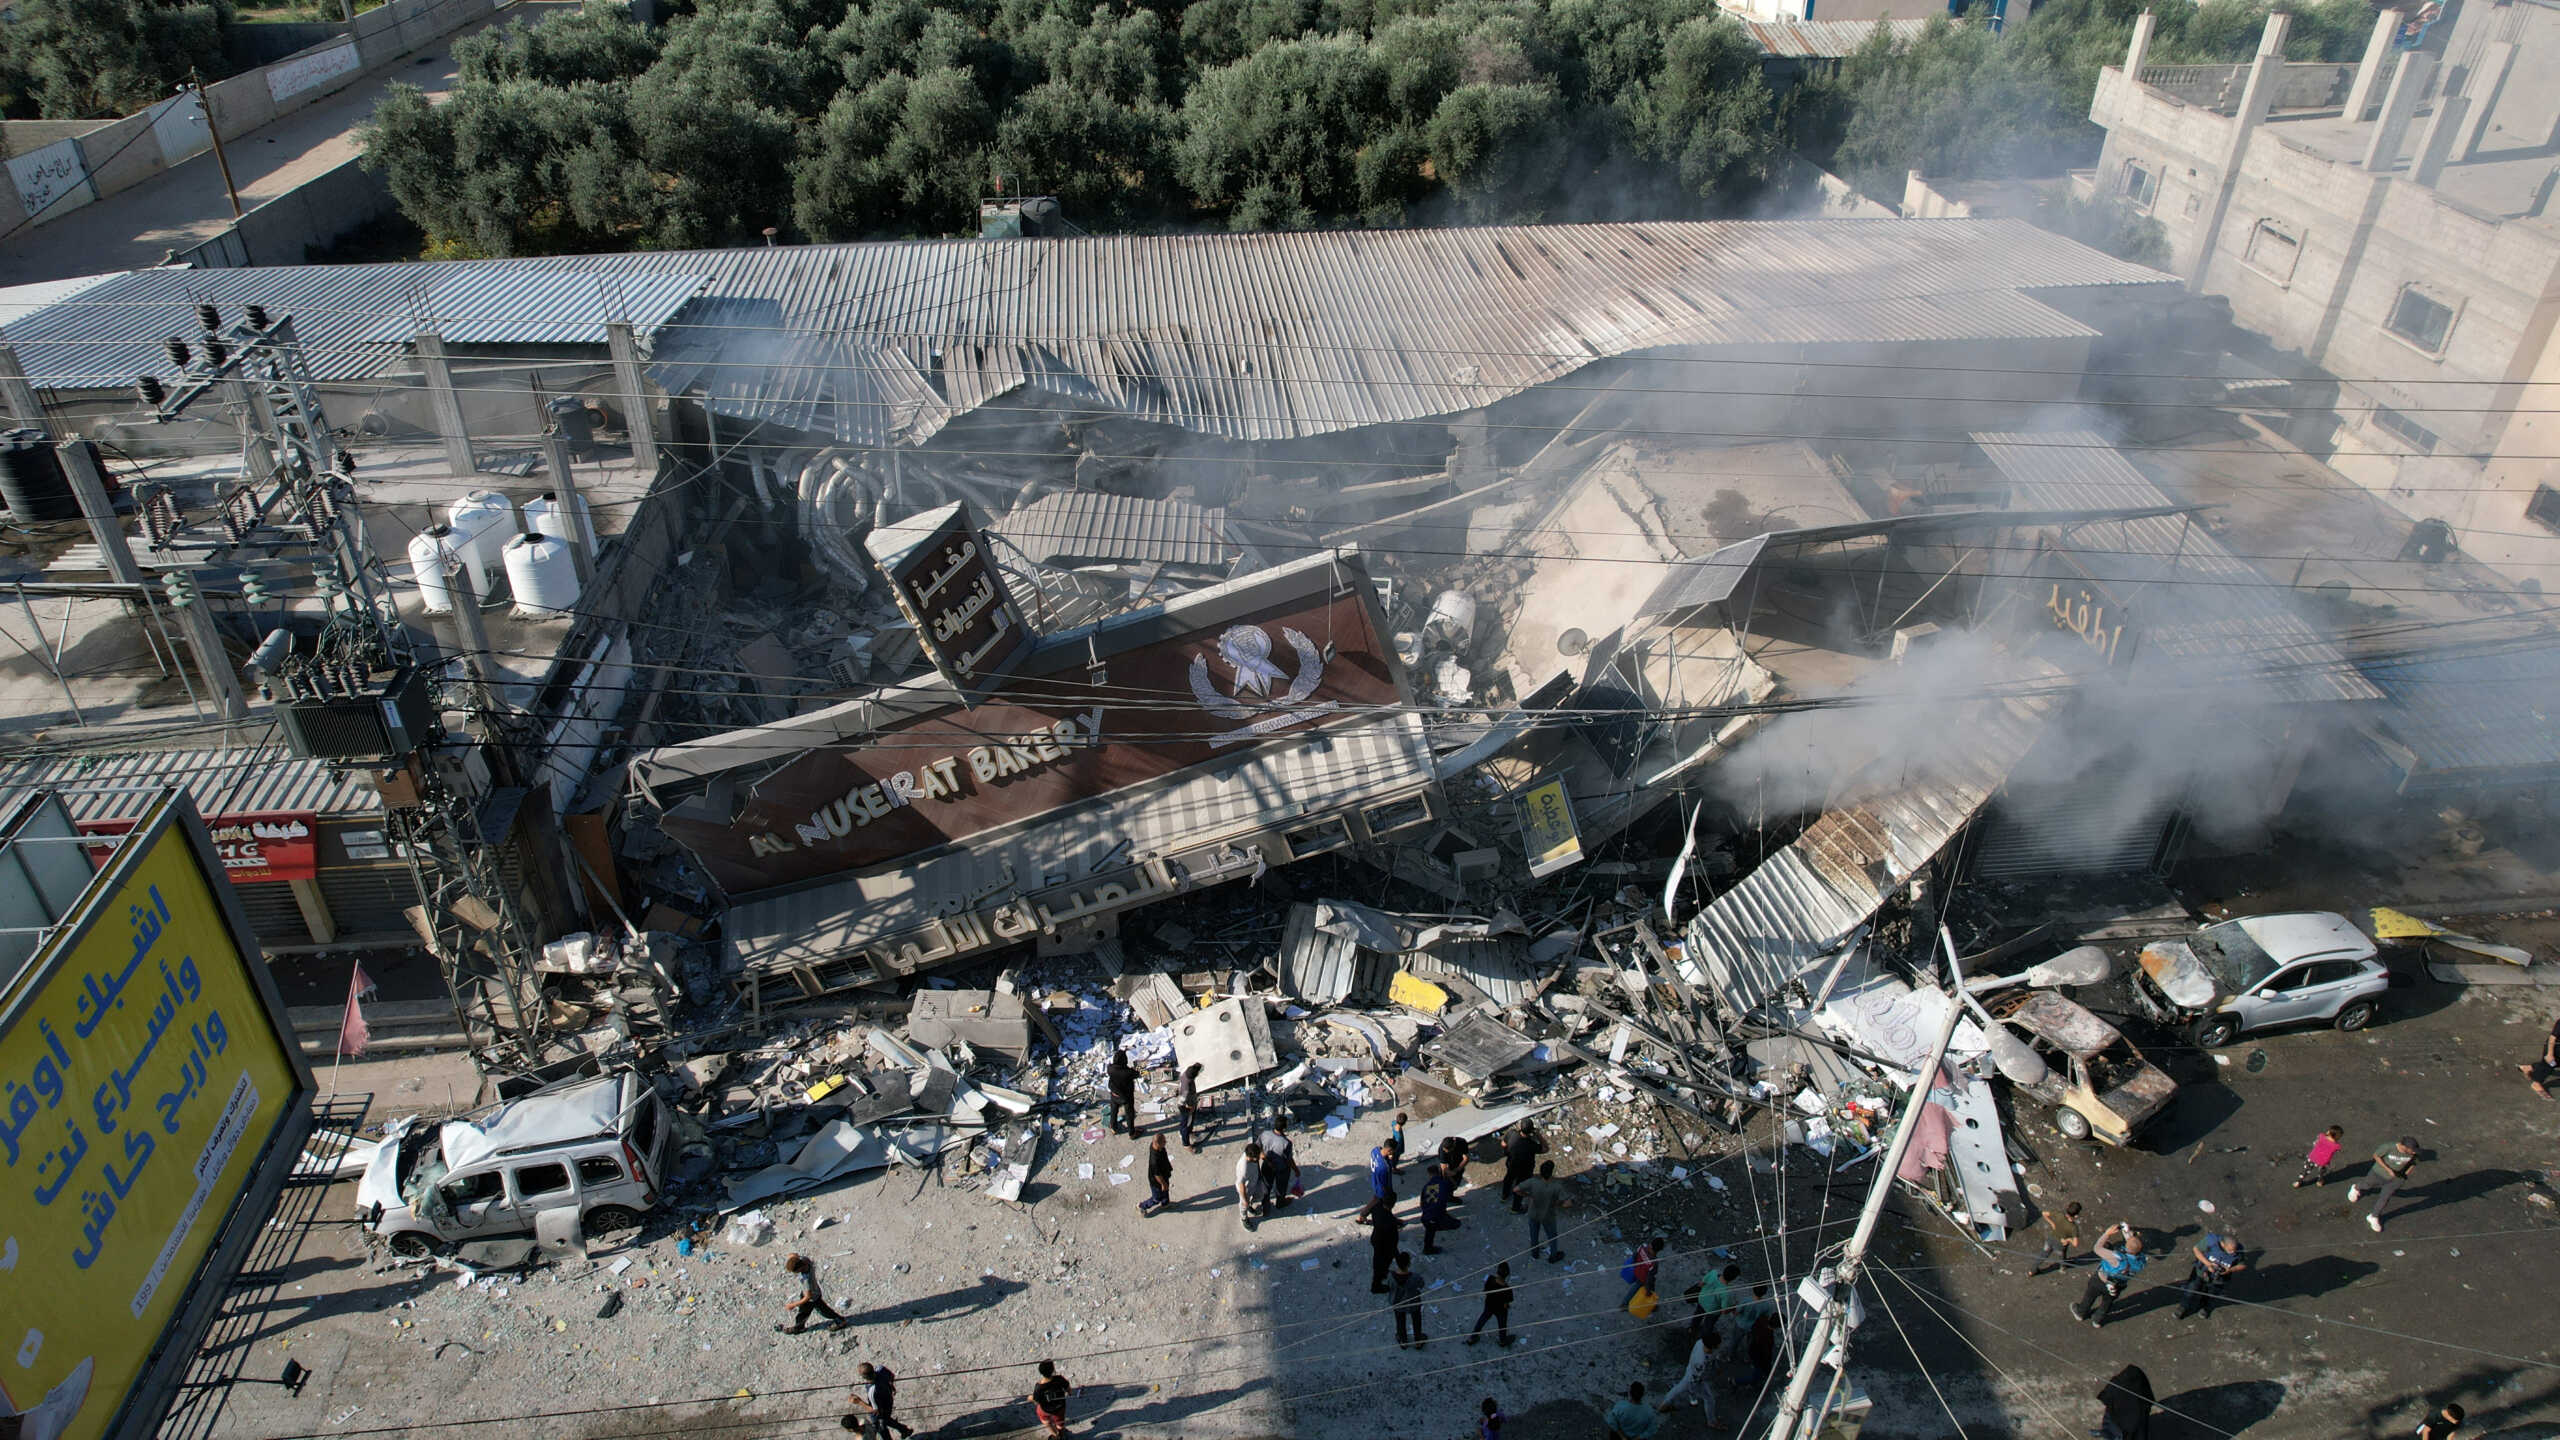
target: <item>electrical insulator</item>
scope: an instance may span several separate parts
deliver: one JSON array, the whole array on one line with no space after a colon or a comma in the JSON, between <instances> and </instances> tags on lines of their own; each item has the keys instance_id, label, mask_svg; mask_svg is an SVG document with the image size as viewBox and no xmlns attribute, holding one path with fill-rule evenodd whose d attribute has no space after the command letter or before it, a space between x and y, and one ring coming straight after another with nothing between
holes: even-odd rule
<instances>
[{"instance_id":1,"label":"electrical insulator","mask_svg":"<svg viewBox=\"0 0 2560 1440\"><path fill-rule=\"evenodd\" d=\"M144 375L137 377L136 388L143 405L156 409L166 402L167 396L165 386L155 376Z\"/></svg>"},{"instance_id":2,"label":"electrical insulator","mask_svg":"<svg viewBox=\"0 0 2560 1440\"><path fill-rule=\"evenodd\" d=\"M171 608L183 610L194 604L197 597L190 574L183 571L172 571L164 574L161 580Z\"/></svg>"},{"instance_id":3,"label":"electrical insulator","mask_svg":"<svg viewBox=\"0 0 2560 1440\"><path fill-rule=\"evenodd\" d=\"M153 549L168 549L180 525L180 515L175 499L164 485L150 484L138 488L137 507L145 533Z\"/></svg>"},{"instance_id":4,"label":"electrical insulator","mask_svg":"<svg viewBox=\"0 0 2560 1440\"><path fill-rule=\"evenodd\" d=\"M203 330L209 335L219 331L220 325L220 317L217 307L209 303L199 303L196 308L196 315Z\"/></svg>"},{"instance_id":5,"label":"electrical insulator","mask_svg":"<svg viewBox=\"0 0 2560 1440\"><path fill-rule=\"evenodd\" d=\"M230 354L229 347L219 339L209 336L205 340L206 357L211 366L218 369L227 364Z\"/></svg>"},{"instance_id":6,"label":"electrical insulator","mask_svg":"<svg viewBox=\"0 0 2560 1440\"><path fill-rule=\"evenodd\" d=\"M168 355L182 371L192 363L192 351L185 341L175 336L170 336L164 341Z\"/></svg>"},{"instance_id":7,"label":"electrical insulator","mask_svg":"<svg viewBox=\"0 0 2560 1440\"><path fill-rule=\"evenodd\" d=\"M252 329L263 331L269 327L269 316L263 306L258 304L250 304L245 307L247 322Z\"/></svg>"},{"instance_id":8,"label":"electrical insulator","mask_svg":"<svg viewBox=\"0 0 2560 1440\"><path fill-rule=\"evenodd\" d=\"M239 580L243 600L252 605L264 604L270 597L264 585L264 577L259 571L245 570L240 573Z\"/></svg>"}]
</instances>

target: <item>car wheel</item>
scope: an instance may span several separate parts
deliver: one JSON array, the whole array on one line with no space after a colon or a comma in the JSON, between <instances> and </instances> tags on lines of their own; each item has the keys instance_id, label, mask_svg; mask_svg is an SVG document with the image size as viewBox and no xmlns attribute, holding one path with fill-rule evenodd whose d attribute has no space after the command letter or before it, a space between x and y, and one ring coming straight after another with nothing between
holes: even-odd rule
<instances>
[{"instance_id":1,"label":"car wheel","mask_svg":"<svg viewBox=\"0 0 2560 1440\"><path fill-rule=\"evenodd\" d=\"M2092 1126L2088 1118L2075 1110L2065 1107L2054 1110L2052 1118L2056 1129L2066 1138L2073 1141L2086 1141L2092 1136Z\"/></svg>"},{"instance_id":2,"label":"car wheel","mask_svg":"<svg viewBox=\"0 0 2560 1440\"><path fill-rule=\"evenodd\" d=\"M2228 1044L2237 1037L2241 1026L2236 1016L2225 1013L2209 1016L2195 1023L2193 1032L2194 1044L2203 1049L2216 1049Z\"/></svg>"},{"instance_id":3,"label":"car wheel","mask_svg":"<svg viewBox=\"0 0 2560 1440\"><path fill-rule=\"evenodd\" d=\"M2359 1000L2350 1003L2340 1010L2333 1023L2337 1030L2349 1032L2358 1031L2370 1024L2376 1014L2376 1007L2370 1001Z\"/></svg>"},{"instance_id":4,"label":"car wheel","mask_svg":"<svg viewBox=\"0 0 2560 1440\"><path fill-rule=\"evenodd\" d=\"M434 1256L441 1248L439 1242L429 1233L418 1231L401 1231L389 1237L388 1247L396 1255L406 1258L428 1258Z\"/></svg>"},{"instance_id":5,"label":"car wheel","mask_svg":"<svg viewBox=\"0 0 2560 1440\"><path fill-rule=\"evenodd\" d=\"M642 1224L642 1216L636 1211L620 1205L605 1205L591 1211L585 1216L584 1227L588 1235L601 1234L637 1228Z\"/></svg>"}]
</instances>

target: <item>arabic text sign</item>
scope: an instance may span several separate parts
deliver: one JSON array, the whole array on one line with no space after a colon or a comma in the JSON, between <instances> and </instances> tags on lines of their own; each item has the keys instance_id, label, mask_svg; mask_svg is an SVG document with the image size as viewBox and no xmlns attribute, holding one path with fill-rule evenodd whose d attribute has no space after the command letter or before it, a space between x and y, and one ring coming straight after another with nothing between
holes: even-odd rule
<instances>
[{"instance_id":1,"label":"arabic text sign","mask_svg":"<svg viewBox=\"0 0 2560 1440\"><path fill-rule=\"evenodd\" d=\"M308 812L270 812L209 818L207 824L227 875L235 884L316 879L318 860L315 816ZM83 822L82 830L98 835L121 835L132 827L129 820Z\"/></svg>"},{"instance_id":2,"label":"arabic text sign","mask_svg":"<svg viewBox=\"0 0 2560 1440\"><path fill-rule=\"evenodd\" d=\"M917 630L920 646L949 684L974 699L1027 652L1033 639L994 565L984 536L971 524L965 507L955 507L954 514L929 537L887 567L894 600Z\"/></svg>"},{"instance_id":3,"label":"arabic text sign","mask_svg":"<svg viewBox=\"0 0 2560 1440\"><path fill-rule=\"evenodd\" d=\"M1583 858L1577 827L1563 781L1553 779L1528 791L1521 799L1520 823L1532 877L1541 877L1579 862Z\"/></svg>"},{"instance_id":4,"label":"arabic text sign","mask_svg":"<svg viewBox=\"0 0 2560 1440\"><path fill-rule=\"evenodd\" d=\"M134 1384L296 1090L297 1076L185 829L146 821L137 864L103 872L82 904L84 917L33 964L0 1018L0 1397L16 1410L45 1412L35 1433L85 1440L102 1435Z\"/></svg>"},{"instance_id":5,"label":"arabic text sign","mask_svg":"<svg viewBox=\"0 0 2560 1440\"><path fill-rule=\"evenodd\" d=\"M332 79L361 70L362 64L355 41L351 37L337 45L286 59L267 68L266 77L272 100L278 104L325 85Z\"/></svg>"}]
</instances>

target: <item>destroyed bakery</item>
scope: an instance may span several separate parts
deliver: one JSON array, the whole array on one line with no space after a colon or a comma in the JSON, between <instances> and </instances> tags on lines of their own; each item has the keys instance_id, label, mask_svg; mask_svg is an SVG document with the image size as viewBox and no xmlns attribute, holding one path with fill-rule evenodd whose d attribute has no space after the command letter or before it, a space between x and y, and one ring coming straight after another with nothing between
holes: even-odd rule
<instances>
[{"instance_id":1,"label":"destroyed bakery","mask_svg":"<svg viewBox=\"0 0 2560 1440\"><path fill-rule=\"evenodd\" d=\"M2024 1394L2008 1371L2109 1369L1948 1319L2004 1299L1858 1274L1868 1250L1974 1274L2033 1254L2066 1192L2112 1211L2192 1189L2281 1242L2252 1162L2311 1134L2232 1139L2290 1102L2240 1109L2237 1086L2319 1069L2366 1040L2441 1047L2547 1004L2552 633L2532 579L2426 549L2205 354L2248 339L2172 277L2018 221L1810 219L1201 236L1009 238L389 264L147 269L0 292L11 639L0 764L12 859L9 1153L87 1081L43 1005L88 983L79 1024L124 1003L80 937L163 913L95 898L198 844L211 916L276 1044L255 1179L214 1213L187 1301L124 1360L39 1344L0 1390L21 1436L270 1434L437 1422L538 1433L545 1413L621 1404L612 1336L719 1359L719 1373L649 1379L651 1405L729 1406L742 1426L834 1420L833 1402L752 1376L795 1260L863 1272L915 1414L1026 1352L931 1338L924 1270L981 1274L985 1310L1144 1427L1233 1435L1346 1431L1403 1362L1355 1347L1297 1374L1275 1340L1258 1389L1128 1372L1074 1315L1193 1260L1224 1289L1188 1327L1384 1309L1327 1272L1313 1219L1395 1134L1386 1208L1435 1161L1466 1187L1457 1263L1519 1257L1501 1200L1542 1153L1575 1198L1556 1286L1597 1285L1501 1369L1432 1377L1450 1403L1599 1408L1690 1353L1691 1282L1735 1264L1776 1296L1762 1381L1727 1391L1755 1434L1925 1433L1966 1405L1991 1434ZM1219 1172L1120 1235L1143 1165L1114 1122L1191 1134L1189 1087ZM1625 1251L1669 1237L1658 1321L1611 1304ZM330 1258L330 1306L298 1320L275 1311L293 1255ZM2406 1354L2359 1383L2382 1410L2432 1383ZM2521 1181L2499 1225L2548 1228L2548 1180ZM2333 1421L2305 1392L2264 1433ZM1245 1193L1269 1154L1296 1178ZM1916 1384L1965 1371L1961 1405ZM1435 1275L1470 1307L1481 1273Z\"/></svg>"}]
</instances>

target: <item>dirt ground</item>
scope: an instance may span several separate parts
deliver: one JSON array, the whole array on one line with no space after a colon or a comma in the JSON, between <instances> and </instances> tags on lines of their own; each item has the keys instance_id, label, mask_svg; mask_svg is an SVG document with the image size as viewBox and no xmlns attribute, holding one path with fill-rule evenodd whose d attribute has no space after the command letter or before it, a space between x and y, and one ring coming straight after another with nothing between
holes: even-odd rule
<instances>
[{"instance_id":1,"label":"dirt ground","mask_svg":"<svg viewBox=\"0 0 2560 1440\"><path fill-rule=\"evenodd\" d=\"M432 1425L458 1437L784 1436L833 1430L857 1360L885 1361L901 1375L903 1417L929 1434L1028 1433L1031 1364L1050 1356L1079 1388L1071 1410L1078 1433L1166 1436L1461 1436L1485 1396L1501 1402L1513 1436L1596 1436L1605 1403L1637 1380L1661 1394L1686 1358L1676 1297L1649 1323L1625 1313L1617 1267L1641 1234L1667 1235L1666 1296L1732 1257L1751 1279L1801 1275L1816 1247L1844 1239L1868 1178L1796 1146L1771 1149L1765 1120L1744 1142L1679 1117L1597 1100L1601 1076L1578 1076L1580 1099L1548 1127L1561 1171L1580 1174L1560 1265L1527 1257L1525 1226L1493 1194L1499 1166L1478 1162L1445 1255L1426 1259L1428 1348L1399 1349L1348 1214L1366 1198L1365 1158L1390 1113L1375 1105L1344 1136L1303 1135L1306 1199L1252 1228L1241 1224L1231 1184L1244 1124L1231 1104L1199 1156L1176 1152L1175 1208L1150 1220L1135 1213L1140 1144L1083 1137L1099 1115L1065 1123L1019 1207L902 1168L770 1207L781 1233L764 1247L712 1241L684 1257L667 1218L630 1245L557 1270L468 1282L371 1257L351 1224L320 1229L307 1242L245 1373L265 1377L292 1357L317 1372L299 1398L270 1385L237 1387L214 1434L263 1437L354 1436ZM2145 1366L2168 1409L2154 1435L2285 1440L2409 1433L2428 1404L2462 1401L2482 1435L2560 1435L2560 1349L2551 1338L2560 1217L2530 1198L2560 1157L2560 1103L2537 1100L2515 1072L2560 1005L2553 989L2443 986L2404 954L2383 1023L2360 1035L2315 1030L2251 1037L2214 1056L2136 1033L2186 1086L2150 1141L2131 1152L2070 1145L2034 1118L2013 1131L2033 1197L2140 1225L2159 1256L2102 1332L2069 1319L2082 1275L2034 1275L2035 1232L1989 1251L1901 1201L1887 1217L1850 1369L1874 1401L1868 1436L2078 1436L2094 1424L2098 1383L2127 1361ZM2318 1189L2290 1188L2307 1141L2334 1122L2356 1158L2404 1131L2422 1138L2427 1159L2380 1236L2346 1208L2347 1164ZM2252 1264L2207 1317L2173 1319L2185 1251L2208 1225L2237 1221ZM794 1248L812 1255L847 1328L776 1335L794 1291L779 1263ZM1514 1348L1463 1344L1484 1270L1504 1257L1515 1262ZM2476 929L2538 945L2547 921L2481 919ZM1729 1374L1720 1409L1729 1423L1764 1395ZM1706 1435L1704 1415L1682 1406L1664 1434ZM338 1185L322 1215L349 1216L353 1186ZM1583 1127L1615 1119L1622 1131L1594 1141ZM2321 901L2297 883L2286 903Z\"/></svg>"}]
</instances>

